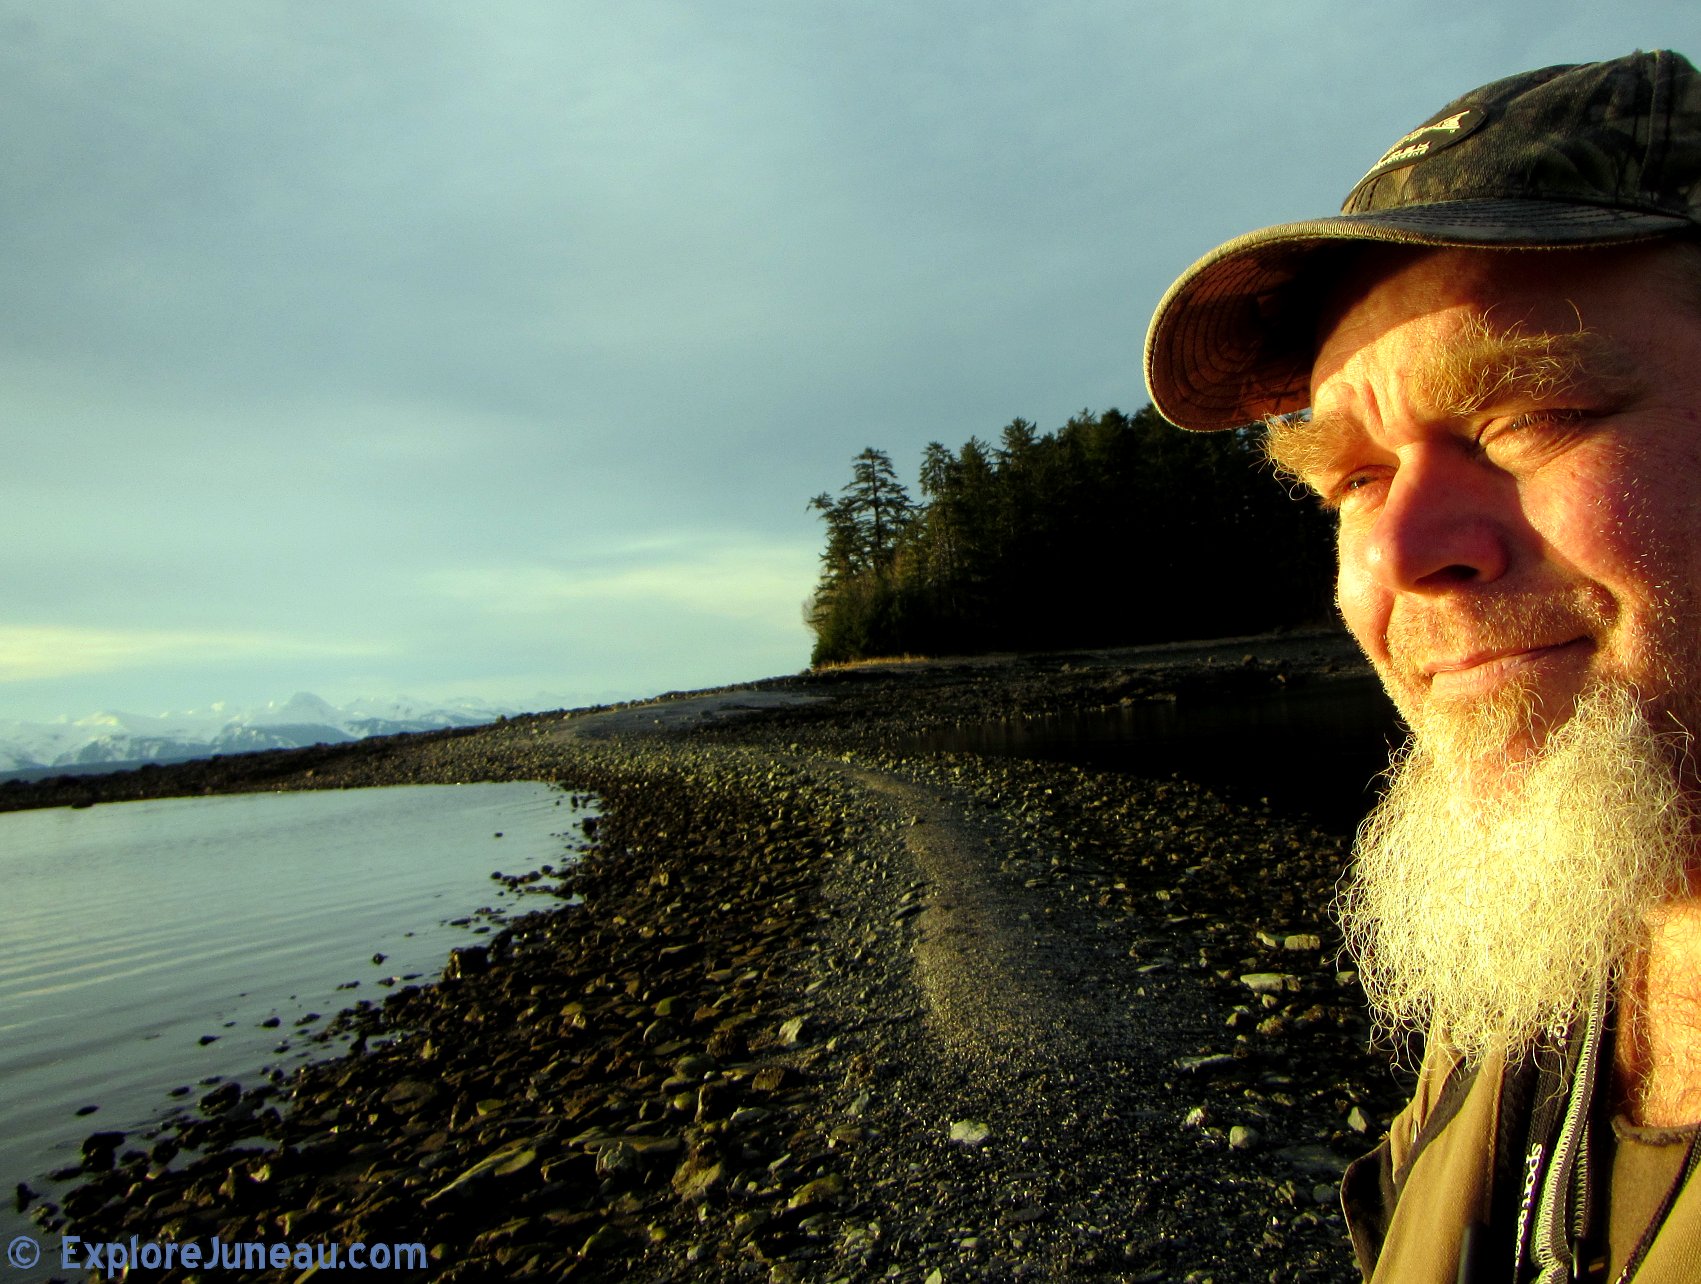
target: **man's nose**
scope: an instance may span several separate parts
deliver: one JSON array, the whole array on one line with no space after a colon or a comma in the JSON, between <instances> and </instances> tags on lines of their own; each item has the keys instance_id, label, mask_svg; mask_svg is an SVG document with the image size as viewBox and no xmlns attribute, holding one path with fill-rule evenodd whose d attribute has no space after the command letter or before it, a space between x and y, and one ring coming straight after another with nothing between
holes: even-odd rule
<instances>
[{"instance_id":1,"label":"man's nose","mask_svg":"<svg viewBox=\"0 0 1701 1284\"><path fill-rule=\"evenodd\" d=\"M1412 592L1437 592L1470 584L1492 582L1506 573L1510 561L1509 530L1505 512L1504 478L1493 477L1447 444L1419 446L1398 464L1364 550L1369 569L1386 590Z\"/></svg>"}]
</instances>

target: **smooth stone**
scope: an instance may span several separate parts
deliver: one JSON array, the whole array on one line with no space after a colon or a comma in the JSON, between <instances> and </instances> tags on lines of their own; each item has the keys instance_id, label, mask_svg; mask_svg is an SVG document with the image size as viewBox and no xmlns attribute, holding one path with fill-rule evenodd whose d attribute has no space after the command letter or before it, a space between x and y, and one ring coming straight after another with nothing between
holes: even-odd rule
<instances>
[{"instance_id":1,"label":"smooth stone","mask_svg":"<svg viewBox=\"0 0 1701 1284\"><path fill-rule=\"evenodd\" d=\"M611 1255L624 1245L624 1236L616 1227L609 1223L604 1223L584 1241L579 1250L580 1258L596 1258Z\"/></svg>"},{"instance_id":2,"label":"smooth stone","mask_svg":"<svg viewBox=\"0 0 1701 1284\"><path fill-rule=\"evenodd\" d=\"M691 1081L700 1080L703 1075L716 1068L716 1063L714 1058L705 1054L690 1054L677 1060L673 1065L677 1075Z\"/></svg>"},{"instance_id":3,"label":"smooth stone","mask_svg":"<svg viewBox=\"0 0 1701 1284\"><path fill-rule=\"evenodd\" d=\"M616 1141L599 1149L596 1158L596 1173L603 1177L622 1177L636 1172L640 1165L640 1158L636 1149L626 1141Z\"/></svg>"},{"instance_id":4,"label":"smooth stone","mask_svg":"<svg viewBox=\"0 0 1701 1284\"><path fill-rule=\"evenodd\" d=\"M91 1171L106 1171L114 1167L114 1151L125 1141L126 1133L119 1131L104 1131L92 1134L85 1139L81 1148L83 1170Z\"/></svg>"},{"instance_id":5,"label":"smooth stone","mask_svg":"<svg viewBox=\"0 0 1701 1284\"><path fill-rule=\"evenodd\" d=\"M423 1203L428 1205L453 1193L469 1193L474 1186L495 1175L516 1171L511 1165L517 1160L522 1168L537 1156L521 1143L511 1143L474 1164L442 1188L425 1197Z\"/></svg>"},{"instance_id":6,"label":"smooth stone","mask_svg":"<svg viewBox=\"0 0 1701 1284\"><path fill-rule=\"evenodd\" d=\"M747 1239L771 1220L771 1214L760 1208L739 1213L734 1220L733 1229L734 1237L741 1240Z\"/></svg>"},{"instance_id":7,"label":"smooth stone","mask_svg":"<svg viewBox=\"0 0 1701 1284\"><path fill-rule=\"evenodd\" d=\"M787 1207L792 1210L815 1207L821 1204L839 1202L848 1190L848 1184L843 1177L837 1174L829 1174L807 1183L796 1191L787 1202Z\"/></svg>"},{"instance_id":8,"label":"smooth stone","mask_svg":"<svg viewBox=\"0 0 1701 1284\"><path fill-rule=\"evenodd\" d=\"M712 1160L700 1154L695 1154L687 1157L675 1171L671 1184L676 1195L683 1201L692 1201L706 1197L711 1191L722 1185L725 1179L722 1165L718 1159Z\"/></svg>"},{"instance_id":9,"label":"smooth stone","mask_svg":"<svg viewBox=\"0 0 1701 1284\"><path fill-rule=\"evenodd\" d=\"M452 949L442 975L444 981L459 981L467 977L484 973L489 970L489 952L486 946L465 946Z\"/></svg>"},{"instance_id":10,"label":"smooth stone","mask_svg":"<svg viewBox=\"0 0 1701 1284\"><path fill-rule=\"evenodd\" d=\"M380 1100L386 1105L421 1104L427 1102L436 1095L437 1089L432 1085L419 1080L403 1079L398 1081L383 1094Z\"/></svg>"},{"instance_id":11,"label":"smooth stone","mask_svg":"<svg viewBox=\"0 0 1701 1284\"><path fill-rule=\"evenodd\" d=\"M203 1096L198 1104L204 1113L211 1114L223 1112L234 1106L241 1097L241 1087L233 1081L224 1084Z\"/></svg>"},{"instance_id":12,"label":"smooth stone","mask_svg":"<svg viewBox=\"0 0 1701 1284\"><path fill-rule=\"evenodd\" d=\"M989 1125L982 1122L966 1120L960 1120L950 1124L949 1139L968 1148L979 1148L990 1138L992 1131Z\"/></svg>"},{"instance_id":13,"label":"smooth stone","mask_svg":"<svg viewBox=\"0 0 1701 1284\"><path fill-rule=\"evenodd\" d=\"M1345 1168L1347 1162L1326 1147L1319 1145L1302 1145L1284 1148L1276 1153L1277 1157L1303 1172L1339 1177Z\"/></svg>"}]
</instances>

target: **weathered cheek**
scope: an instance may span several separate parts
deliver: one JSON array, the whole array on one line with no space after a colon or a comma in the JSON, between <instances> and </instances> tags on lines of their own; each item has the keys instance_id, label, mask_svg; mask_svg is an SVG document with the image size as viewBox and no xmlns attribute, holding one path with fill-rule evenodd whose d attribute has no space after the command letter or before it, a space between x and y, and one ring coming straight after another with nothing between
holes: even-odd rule
<instances>
[{"instance_id":1,"label":"weathered cheek","mask_svg":"<svg viewBox=\"0 0 1701 1284\"><path fill-rule=\"evenodd\" d=\"M1679 491L1679 500L1684 510L1692 531L1701 529L1701 410L1689 409L1684 412L1682 428L1673 433L1675 460L1666 471L1668 484L1675 484Z\"/></svg>"},{"instance_id":2,"label":"weathered cheek","mask_svg":"<svg viewBox=\"0 0 1701 1284\"><path fill-rule=\"evenodd\" d=\"M1570 468L1544 476L1525 488L1522 498L1524 518L1547 547L1547 556L1570 566L1573 572L1591 579L1615 574L1613 568L1646 555L1658 523L1647 477L1634 466L1635 461L1623 451L1610 451L1579 461Z\"/></svg>"},{"instance_id":3,"label":"weathered cheek","mask_svg":"<svg viewBox=\"0 0 1701 1284\"><path fill-rule=\"evenodd\" d=\"M1344 531L1337 543L1338 564L1336 602L1345 623L1364 650L1375 657L1383 654L1387 620L1388 595L1380 589L1375 571L1376 545Z\"/></svg>"},{"instance_id":4,"label":"weathered cheek","mask_svg":"<svg viewBox=\"0 0 1701 1284\"><path fill-rule=\"evenodd\" d=\"M1650 619L1660 614L1679 586L1696 584L1701 574L1701 491L1691 479L1701 476L1701 458L1691 458L1683 443L1667 437L1658 450L1637 450L1623 444L1588 457L1564 485L1544 488L1531 520L1548 546L1548 556L1566 566L1573 576L1595 588L1603 610L1635 619Z\"/></svg>"}]
</instances>

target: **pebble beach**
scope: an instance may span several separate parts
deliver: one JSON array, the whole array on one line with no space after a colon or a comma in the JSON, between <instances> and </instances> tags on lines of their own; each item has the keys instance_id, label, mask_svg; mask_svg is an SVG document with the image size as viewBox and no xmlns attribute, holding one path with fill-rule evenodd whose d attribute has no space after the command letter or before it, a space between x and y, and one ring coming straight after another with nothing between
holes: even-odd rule
<instances>
[{"instance_id":1,"label":"pebble beach","mask_svg":"<svg viewBox=\"0 0 1701 1284\"><path fill-rule=\"evenodd\" d=\"M1374 1144L1408 1089L1411 1051L1377 1047L1327 908L1347 860L1347 839L1264 805L1229 802L1192 781L906 747L928 726L1182 698L1190 691L1260 692L1363 675L1349 643L1321 634L1171 647L840 669L614 708L531 715L476 729L0 787L3 808L209 792L537 778L600 801L577 862L564 872L509 871L509 886L557 892L480 944L456 950L435 983L405 986L336 1018L353 1050L299 1070L205 1091L195 1111L147 1132L92 1134L75 1180L16 1193L44 1231L96 1239L421 1243L428 1257L416 1280L849 1281L874 1280L1349 1281L1357 1278L1333 1190L1345 1163ZM243 1278L296 1280L291 1266Z\"/></svg>"}]
</instances>

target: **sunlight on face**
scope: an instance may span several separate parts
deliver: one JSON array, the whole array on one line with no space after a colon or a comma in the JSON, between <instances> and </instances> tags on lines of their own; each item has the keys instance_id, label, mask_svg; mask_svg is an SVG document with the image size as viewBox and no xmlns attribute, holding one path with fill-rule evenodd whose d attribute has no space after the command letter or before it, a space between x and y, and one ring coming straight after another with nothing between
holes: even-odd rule
<instances>
[{"instance_id":1,"label":"sunlight on face","mask_svg":"<svg viewBox=\"0 0 1701 1284\"><path fill-rule=\"evenodd\" d=\"M1339 609L1413 730L1384 798L1359 835L1356 866L1338 908L1384 1029L1430 1028L1470 1058L1525 1048L1542 1032L1562 1029L1646 948L1650 923L1682 889L1696 838L1689 732L1701 723L1701 319L1668 246L1604 252L1383 252L1367 258L1368 286L1338 301L1318 348L1312 417L1274 427L1270 453L1338 513Z\"/></svg>"},{"instance_id":2,"label":"sunlight on face","mask_svg":"<svg viewBox=\"0 0 1701 1284\"><path fill-rule=\"evenodd\" d=\"M1463 712L1504 690L1523 691L1527 714L1517 732L1526 751L1563 720L1582 691L1602 681L1637 691L1655 717L1694 726L1701 699L1701 317L1690 288L1693 250L1663 245L1606 251L1381 251L1365 257L1360 289L1337 300L1324 328L1313 373L1313 414L1272 431L1271 453L1338 513L1338 603L1343 617L1409 721L1448 704Z\"/></svg>"}]
</instances>

